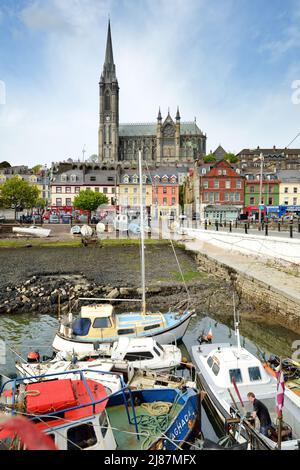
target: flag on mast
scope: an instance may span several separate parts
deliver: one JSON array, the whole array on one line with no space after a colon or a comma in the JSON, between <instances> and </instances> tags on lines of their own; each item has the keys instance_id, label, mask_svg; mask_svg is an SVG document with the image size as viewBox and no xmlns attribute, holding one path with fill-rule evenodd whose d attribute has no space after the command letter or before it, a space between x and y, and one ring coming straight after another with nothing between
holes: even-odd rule
<instances>
[{"instance_id":1,"label":"flag on mast","mask_svg":"<svg viewBox=\"0 0 300 470\"><path fill-rule=\"evenodd\" d=\"M284 397L285 387L284 376L282 368L281 367L277 373L277 385L276 404L276 410L278 418L282 418L282 411L284 404Z\"/></svg>"}]
</instances>

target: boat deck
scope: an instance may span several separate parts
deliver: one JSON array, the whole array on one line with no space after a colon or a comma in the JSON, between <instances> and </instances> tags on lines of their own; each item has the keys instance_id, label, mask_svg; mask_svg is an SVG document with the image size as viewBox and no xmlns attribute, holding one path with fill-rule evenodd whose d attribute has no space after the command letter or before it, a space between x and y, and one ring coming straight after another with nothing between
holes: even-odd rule
<instances>
[{"instance_id":1,"label":"boat deck","mask_svg":"<svg viewBox=\"0 0 300 470\"><path fill-rule=\"evenodd\" d=\"M107 413L112 427L116 441L118 450L146 450L155 440L161 436L161 434L157 425L155 431L153 426L151 430L151 423L157 423L157 418L151 415L148 410L140 406L135 406L135 410L138 423L141 416L143 416L145 421L145 425L138 424L138 431L142 434L139 441L137 438L134 424L129 424L127 414L124 405L117 405L119 406L114 406L107 409ZM163 426L163 431L167 430L172 420L179 412L183 405L173 405L173 406L169 415L169 420L167 425ZM129 408L132 422L133 422L132 408ZM163 421L166 425L166 420Z\"/></svg>"}]
</instances>

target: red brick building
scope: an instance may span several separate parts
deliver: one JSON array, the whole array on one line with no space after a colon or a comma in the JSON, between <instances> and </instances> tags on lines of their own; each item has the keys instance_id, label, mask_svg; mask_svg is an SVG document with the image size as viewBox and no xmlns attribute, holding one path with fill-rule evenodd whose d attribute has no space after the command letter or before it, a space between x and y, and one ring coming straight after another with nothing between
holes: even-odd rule
<instances>
[{"instance_id":1,"label":"red brick building","mask_svg":"<svg viewBox=\"0 0 300 470\"><path fill-rule=\"evenodd\" d=\"M243 208L244 204L244 193L245 179L233 169L227 161L223 160L216 163L212 169L205 175L201 176L200 191L200 196L202 204L207 205L232 205Z\"/></svg>"}]
</instances>

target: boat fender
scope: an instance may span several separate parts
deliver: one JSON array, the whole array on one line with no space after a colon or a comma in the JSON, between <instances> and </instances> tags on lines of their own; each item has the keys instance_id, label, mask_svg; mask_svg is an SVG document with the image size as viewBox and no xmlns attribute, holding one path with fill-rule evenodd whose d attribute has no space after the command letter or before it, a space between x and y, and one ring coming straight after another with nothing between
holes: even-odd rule
<instances>
[{"instance_id":1,"label":"boat fender","mask_svg":"<svg viewBox=\"0 0 300 470\"><path fill-rule=\"evenodd\" d=\"M27 356L27 362L30 363L36 363L40 361L40 355L38 351L30 351Z\"/></svg>"}]
</instances>

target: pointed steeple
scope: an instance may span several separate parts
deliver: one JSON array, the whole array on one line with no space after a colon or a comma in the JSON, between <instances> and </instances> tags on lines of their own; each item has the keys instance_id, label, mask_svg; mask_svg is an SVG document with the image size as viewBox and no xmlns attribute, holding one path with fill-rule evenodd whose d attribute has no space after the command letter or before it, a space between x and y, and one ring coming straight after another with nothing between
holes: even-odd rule
<instances>
[{"instance_id":1,"label":"pointed steeple","mask_svg":"<svg viewBox=\"0 0 300 470\"><path fill-rule=\"evenodd\" d=\"M103 70L103 72L101 76L100 82L104 83L105 82L109 83L113 82L117 82L116 73L116 68L114 63L112 42L111 31L110 19L108 22L108 29L106 47L105 60Z\"/></svg>"},{"instance_id":2,"label":"pointed steeple","mask_svg":"<svg viewBox=\"0 0 300 470\"><path fill-rule=\"evenodd\" d=\"M179 105L177 108L176 119L176 121L180 121L181 118L179 110Z\"/></svg>"},{"instance_id":3,"label":"pointed steeple","mask_svg":"<svg viewBox=\"0 0 300 470\"><path fill-rule=\"evenodd\" d=\"M110 20L109 18L108 27L107 42L106 46L105 65L114 65L113 52L112 44L111 31Z\"/></svg>"},{"instance_id":4,"label":"pointed steeple","mask_svg":"<svg viewBox=\"0 0 300 470\"><path fill-rule=\"evenodd\" d=\"M162 120L161 110L159 106L158 118L157 116L158 123L159 122L163 121Z\"/></svg>"}]
</instances>

